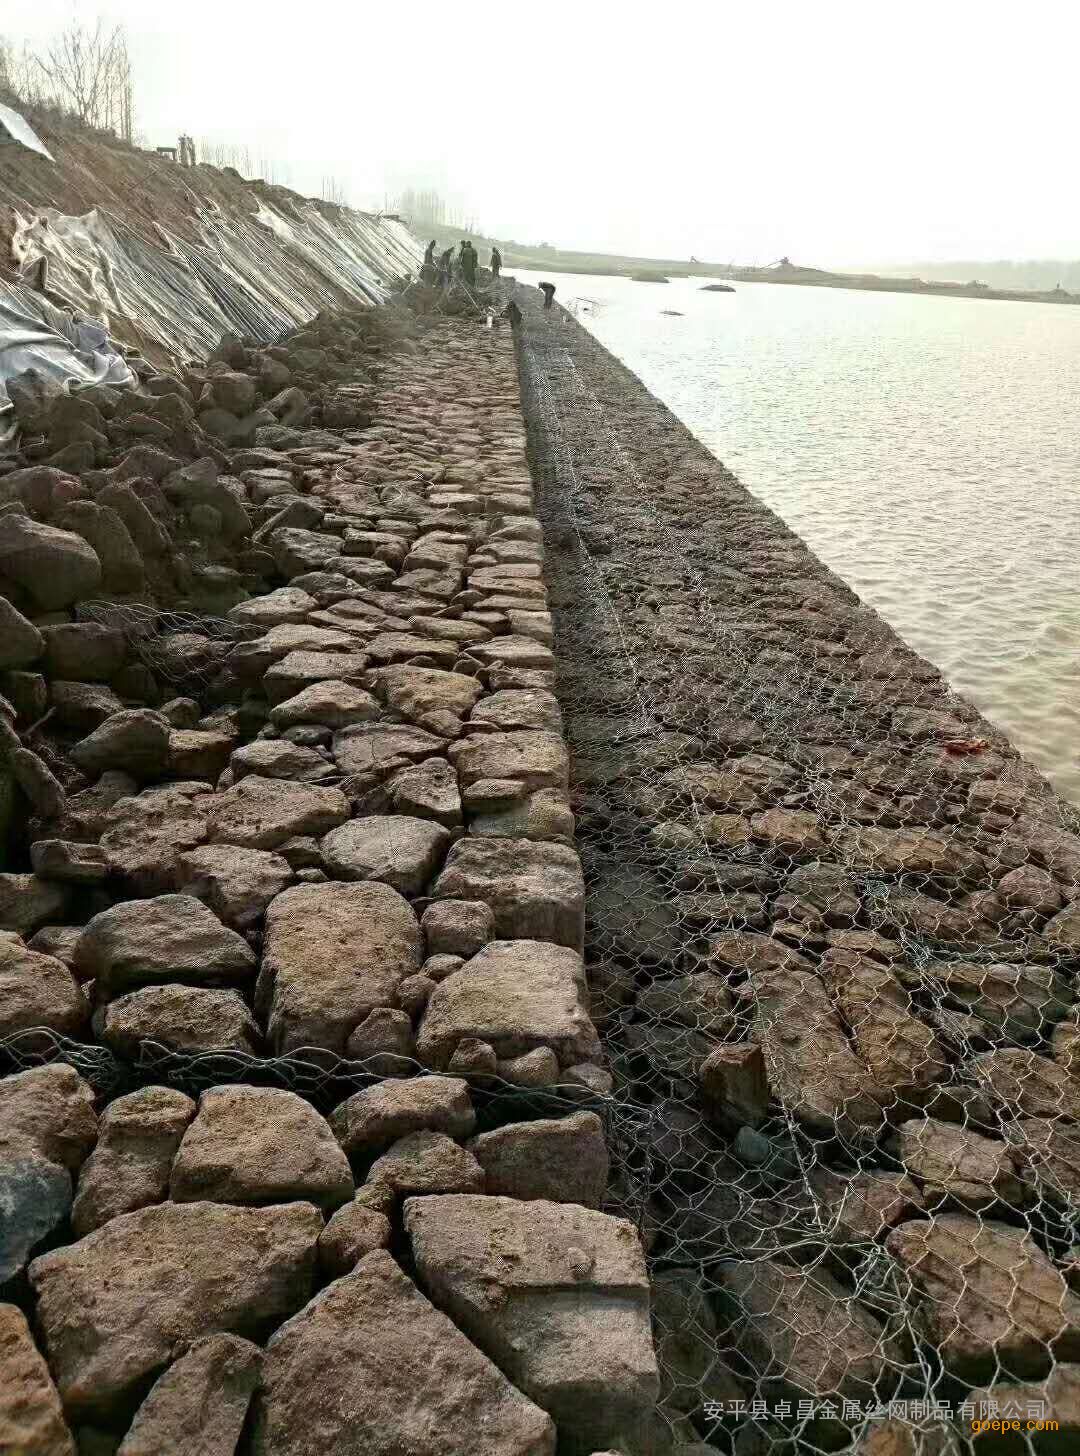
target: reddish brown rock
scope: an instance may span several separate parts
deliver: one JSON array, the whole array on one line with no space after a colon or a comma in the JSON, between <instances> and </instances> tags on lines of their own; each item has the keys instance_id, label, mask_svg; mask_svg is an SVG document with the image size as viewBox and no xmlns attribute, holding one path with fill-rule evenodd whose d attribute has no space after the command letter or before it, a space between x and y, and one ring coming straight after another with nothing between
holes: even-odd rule
<instances>
[{"instance_id":1,"label":"reddish brown rock","mask_svg":"<svg viewBox=\"0 0 1080 1456\"><path fill-rule=\"evenodd\" d=\"M66 1410L75 1416L107 1415L168 1364L183 1343L215 1332L232 1333L259 1341L309 1299L322 1218L312 1205L300 1203L268 1208L242 1208L206 1203L182 1204L166 1203L120 1216L78 1242L36 1259L29 1269L45 1346Z\"/></svg>"},{"instance_id":2,"label":"reddish brown rock","mask_svg":"<svg viewBox=\"0 0 1080 1456\"><path fill-rule=\"evenodd\" d=\"M75 1456L75 1444L64 1420L60 1400L44 1359L36 1347L23 1312L12 1304L0 1304L0 1450L13 1456Z\"/></svg>"},{"instance_id":3,"label":"reddish brown rock","mask_svg":"<svg viewBox=\"0 0 1080 1456\"><path fill-rule=\"evenodd\" d=\"M901 1225L885 1240L889 1253L908 1271L915 1289L923 1296L915 1312L921 1336L937 1348L949 1372L973 1381L1000 1371L1015 1378L1043 1372L1054 1359L1076 1359L1080 1351L1080 1299L1068 1290L1064 1279L1028 1233L999 1222L976 1220L959 1213Z\"/></svg>"},{"instance_id":4,"label":"reddish brown rock","mask_svg":"<svg viewBox=\"0 0 1080 1456\"><path fill-rule=\"evenodd\" d=\"M184 1452L184 1456L234 1456L252 1396L257 1386L263 1352L254 1344L233 1334L216 1334L195 1340L190 1347L156 1382L137 1412L116 1456L164 1456L168 1451Z\"/></svg>"},{"instance_id":5,"label":"reddish brown rock","mask_svg":"<svg viewBox=\"0 0 1080 1456\"><path fill-rule=\"evenodd\" d=\"M168 1197L170 1169L184 1133L195 1113L195 1103L181 1092L165 1087L145 1087L111 1102L100 1119L98 1144L82 1168L71 1216L73 1232L81 1237L118 1215L164 1201Z\"/></svg>"},{"instance_id":6,"label":"reddish brown rock","mask_svg":"<svg viewBox=\"0 0 1080 1456\"><path fill-rule=\"evenodd\" d=\"M329 1450L336 1456L475 1456L555 1456L555 1429L549 1417L515 1388L445 1315L423 1297L386 1251L375 1251L361 1260L351 1274L331 1284L273 1336L267 1348L251 1443L252 1456L314 1456Z\"/></svg>"}]
</instances>

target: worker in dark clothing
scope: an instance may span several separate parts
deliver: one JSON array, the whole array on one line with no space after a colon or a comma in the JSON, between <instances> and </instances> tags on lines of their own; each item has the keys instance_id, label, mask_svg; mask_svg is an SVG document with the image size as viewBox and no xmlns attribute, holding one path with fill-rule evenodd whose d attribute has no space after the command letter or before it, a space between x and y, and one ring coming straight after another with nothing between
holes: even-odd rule
<instances>
[{"instance_id":1,"label":"worker in dark clothing","mask_svg":"<svg viewBox=\"0 0 1080 1456\"><path fill-rule=\"evenodd\" d=\"M553 297L556 291L556 286L548 282L542 282L538 286L544 295L544 310L551 309Z\"/></svg>"},{"instance_id":2,"label":"worker in dark clothing","mask_svg":"<svg viewBox=\"0 0 1080 1456\"><path fill-rule=\"evenodd\" d=\"M497 247L493 246L491 251L490 264L490 268L493 279L498 279L501 272L502 260L502 256Z\"/></svg>"},{"instance_id":3,"label":"worker in dark clothing","mask_svg":"<svg viewBox=\"0 0 1080 1456\"><path fill-rule=\"evenodd\" d=\"M425 265L433 265L435 260L436 240L432 239L429 243L426 248L423 261Z\"/></svg>"},{"instance_id":4,"label":"worker in dark clothing","mask_svg":"<svg viewBox=\"0 0 1080 1456\"><path fill-rule=\"evenodd\" d=\"M438 276L440 286L445 290L450 287L452 276L452 260L453 252L451 244L439 255L438 264Z\"/></svg>"},{"instance_id":5,"label":"worker in dark clothing","mask_svg":"<svg viewBox=\"0 0 1080 1456\"><path fill-rule=\"evenodd\" d=\"M478 256L475 249L471 243L467 243L461 256L461 268L464 281L471 287L475 287L478 262Z\"/></svg>"},{"instance_id":6,"label":"worker in dark clothing","mask_svg":"<svg viewBox=\"0 0 1080 1456\"><path fill-rule=\"evenodd\" d=\"M515 301L511 299L504 310L502 316L508 318L513 329L520 324L522 316L521 311Z\"/></svg>"}]
</instances>

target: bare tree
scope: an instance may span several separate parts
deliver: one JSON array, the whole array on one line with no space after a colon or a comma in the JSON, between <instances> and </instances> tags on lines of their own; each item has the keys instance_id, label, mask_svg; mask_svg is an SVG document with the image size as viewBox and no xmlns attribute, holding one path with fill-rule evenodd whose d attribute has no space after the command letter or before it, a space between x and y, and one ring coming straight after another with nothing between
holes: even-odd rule
<instances>
[{"instance_id":1,"label":"bare tree","mask_svg":"<svg viewBox=\"0 0 1080 1456\"><path fill-rule=\"evenodd\" d=\"M134 89L125 33L121 26L108 30L100 19L91 31L76 20L43 52L33 56L28 70L38 73L39 94L28 99L48 101L71 113L85 125L114 132L128 141L132 139L134 127Z\"/></svg>"}]
</instances>

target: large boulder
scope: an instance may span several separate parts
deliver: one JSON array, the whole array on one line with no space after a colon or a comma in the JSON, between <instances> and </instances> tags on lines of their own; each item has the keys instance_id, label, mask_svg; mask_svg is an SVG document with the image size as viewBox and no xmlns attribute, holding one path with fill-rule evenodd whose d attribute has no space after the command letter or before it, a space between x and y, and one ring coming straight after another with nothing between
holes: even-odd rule
<instances>
[{"instance_id":1,"label":"large boulder","mask_svg":"<svg viewBox=\"0 0 1080 1456\"><path fill-rule=\"evenodd\" d=\"M30 596L42 611L54 611L94 595L102 582L102 565L93 548L80 536L36 521L25 515L10 513L0 517L0 578L16 584Z\"/></svg>"},{"instance_id":2,"label":"large boulder","mask_svg":"<svg viewBox=\"0 0 1080 1456\"><path fill-rule=\"evenodd\" d=\"M716 1276L738 1348L767 1388L779 1398L870 1399L880 1377L903 1366L902 1352L896 1341L887 1337L880 1322L843 1286L824 1269L809 1271L766 1260L731 1260L717 1266Z\"/></svg>"},{"instance_id":3,"label":"large boulder","mask_svg":"<svg viewBox=\"0 0 1080 1456\"><path fill-rule=\"evenodd\" d=\"M99 988L112 996L140 985L174 981L197 985L242 982L253 976L257 961L243 937L226 927L198 898L178 894L121 903L96 915L86 926L75 948L76 967L84 977L96 979Z\"/></svg>"},{"instance_id":4,"label":"large boulder","mask_svg":"<svg viewBox=\"0 0 1080 1456\"><path fill-rule=\"evenodd\" d=\"M170 1451L185 1452L190 1456L234 1456L257 1382L263 1354L256 1345L233 1334L217 1334L198 1339L156 1382L136 1414L116 1456L163 1456Z\"/></svg>"},{"instance_id":5,"label":"large boulder","mask_svg":"<svg viewBox=\"0 0 1080 1456\"><path fill-rule=\"evenodd\" d=\"M115 713L71 749L71 758L86 775L94 778L110 770L120 770L141 781L156 779L165 772L169 759L170 730L167 721L158 713L145 709L131 709Z\"/></svg>"},{"instance_id":6,"label":"large boulder","mask_svg":"<svg viewBox=\"0 0 1080 1456\"><path fill-rule=\"evenodd\" d=\"M170 1168L180 1142L196 1110L194 1102L178 1090L151 1085L110 1102L100 1119L98 1143L82 1169L71 1217L73 1231L80 1237L119 1215L163 1201L168 1196Z\"/></svg>"},{"instance_id":7,"label":"large boulder","mask_svg":"<svg viewBox=\"0 0 1080 1456\"><path fill-rule=\"evenodd\" d=\"M383 668L378 675L378 690L389 706L405 717L414 721L431 712L448 712L460 718L465 718L483 692L483 686L476 678L444 670L401 665Z\"/></svg>"},{"instance_id":8,"label":"large boulder","mask_svg":"<svg viewBox=\"0 0 1080 1456\"><path fill-rule=\"evenodd\" d=\"M422 945L418 922L408 903L388 885L329 883L291 887L272 901L266 915L263 960L256 993L257 1005L265 1015L269 1042L278 1053L305 1047L322 1048L344 1056L350 1034L377 1007L394 1006L400 981L420 970Z\"/></svg>"},{"instance_id":9,"label":"large boulder","mask_svg":"<svg viewBox=\"0 0 1080 1456\"><path fill-rule=\"evenodd\" d=\"M204 901L225 924L241 932L251 929L260 921L269 903L292 882L293 872L285 859L271 852L232 845L205 845L186 852L180 858L177 877L177 888Z\"/></svg>"},{"instance_id":10,"label":"large boulder","mask_svg":"<svg viewBox=\"0 0 1080 1456\"><path fill-rule=\"evenodd\" d=\"M465 1138L475 1130L476 1122L467 1083L458 1077L422 1075L402 1080L387 1080L356 1092L337 1107L330 1117L331 1128L347 1154L361 1160L370 1159L403 1137L422 1131L440 1132L454 1138Z\"/></svg>"},{"instance_id":11,"label":"large boulder","mask_svg":"<svg viewBox=\"0 0 1080 1456\"><path fill-rule=\"evenodd\" d=\"M595 1113L583 1111L559 1119L543 1119L507 1124L473 1138L466 1147L484 1170L487 1193L520 1199L543 1199L598 1208L608 1185L609 1159L601 1121Z\"/></svg>"},{"instance_id":12,"label":"large boulder","mask_svg":"<svg viewBox=\"0 0 1080 1456\"><path fill-rule=\"evenodd\" d=\"M0 931L8 931L23 935L31 935L44 925L64 920L72 893L68 886L25 873L0 873Z\"/></svg>"},{"instance_id":13,"label":"large boulder","mask_svg":"<svg viewBox=\"0 0 1080 1456\"><path fill-rule=\"evenodd\" d=\"M521 1393L466 1337L454 1323L424 1298L387 1252L379 1250L365 1256L351 1274L331 1284L273 1336L267 1348L252 1433L251 1456L314 1456L331 1451L337 1456L479 1456L555 1456L555 1429L549 1417Z\"/></svg>"},{"instance_id":14,"label":"large boulder","mask_svg":"<svg viewBox=\"0 0 1080 1456\"><path fill-rule=\"evenodd\" d=\"M928 1205L950 1199L975 1212L1001 1200L1019 1209L1027 1200L1020 1173L1020 1160L1015 1149L997 1139L986 1137L972 1129L932 1118L916 1118L902 1123L896 1134L896 1154L921 1189Z\"/></svg>"},{"instance_id":15,"label":"large boulder","mask_svg":"<svg viewBox=\"0 0 1080 1456\"><path fill-rule=\"evenodd\" d=\"M213 799L210 812L210 841L232 845L271 851L296 835L322 835L346 821L351 813L348 799L338 789L260 777L254 773Z\"/></svg>"},{"instance_id":16,"label":"large boulder","mask_svg":"<svg viewBox=\"0 0 1080 1456\"><path fill-rule=\"evenodd\" d=\"M464 1194L408 1199L404 1217L422 1287L525 1394L550 1413L559 1427L560 1451L581 1456L633 1437L657 1400L659 1380L650 1329L650 1297L643 1250L632 1224L575 1205Z\"/></svg>"},{"instance_id":17,"label":"large boulder","mask_svg":"<svg viewBox=\"0 0 1080 1456\"><path fill-rule=\"evenodd\" d=\"M168 983L144 988L119 996L105 1007L102 1040L119 1055L138 1061L143 1042L154 1042L170 1052L198 1053L213 1052L256 1054L260 1043L260 1031L249 1008L235 991L222 988L207 988Z\"/></svg>"},{"instance_id":18,"label":"large boulder","mask_svg":"<svg viewBox=\"0 0 1080 1456\"><path fill-rule=\"evenodd\" d=\"M353 1181L347 1158L320 1114L299 1095L284 1089L231 1085L211 1088L200 1095L197 1116L185 1132L172 1167L170 1191L174 1201L191 1202L205 1199L221 1203L261 1204L305 1200L330 1211L353 1197Z\"/></svg>"},{"instance_id":19,"label":"large boulder","mask_svg":"<svg viewBox=\"0 0 1080 1456\"><path fill-rule=\"evenodd\" d=\"M445 1070L459 1042L473 1038L490 1044L500 1058L514 1058L544 1047L551 1048L563 1068L598 1059L599 1039L585 1006L585 977L581 957L575 950L543 941L494 941L437 985L428 1000L417 1038L418 1055L429 1065Z\"/></svg>"},{"instance_id":20,"label":"large boulder","mask_svg":"<svg viewBox=\"0 0 1080 1456\"><path fill-rule=\"evenodd\" d=\"M122 797L109 808L100 842L113 871L121 876L137 895L159 895L177 890L179 862L183 853L203 843L209 831L208 816L213 797L206 783L191 782L165 785Z\"/></svg>"},{"instance_id":21,"label":"large boulder","mask_svg":"<svg viewBox=\"0 0 1080 1456\"><path fill-rule=\"evenodd\" d=\"M66 965L58 959L29 949L17 934L0 931L0 1038L35 1027L47 1028L67 1036L77 1036L85 1024L89 1011L85 996Z\"/></svg>"},{"instance_id":22,"label":"large boulder","mask_svg":"<svg viewBox=\"0 0 1080 1456\"><path fill-rule=\"evenodd\" d=\"M122 594L140 591L145 581L145 569L137 547L120 514L108 506L88 501L78 500L70 503L57 517L57 524L81 537L92 549L100 563L103 587L108 591Z\"/></svg>"},{"instance_id":23,"label":"large boulder","mask_svg":"<svg viewBox=\"0 0 1080 1456\"><path fill-rule=\"evenodd\" d=\"M60 1399L44 1359L36 1347L24 1314L14 1304L0 1304L0 1449L11 1456L75 1456L75 1444L63 1417Z\"/></svg>"},{"instance_id":24,"label":"large boulder","mask_svg":"<svg viewBox=\"0 0 1080 1456\"><path fill-rule=\"evenodd\" d=\"M466 837L453 845L432 892L433 898L484 901L494 913L496 935L507 938L530 938L578 948L582 945L584 910L584 883L580 860L574 850L564 844L509 838Z\"/></svg>"},{"instance_id":25,"label":"large boulder","mask_svg":"<svg viewBox=\"0 0 1080 1456\"><path fill-rule=\"evenodd\" d=\"M560 734L544 731L523 730L517 732L493 733L463 741L454 758L463 787L484 780L508 780L520 782L530 789L553 788L566 790L568 784L569 762L566 746Z\"/></svg>"},{"instance_id":26,"label":"large boulder","mask_svg":"<svg viewBox=\"0 0 1080 1456\"><path fill-rule=\"evenodd\" d=\"M328 870L337 878L344 880L378 881L389 885L404 895L418 896L424 893L441 864L450 842L450 831L431 820L404 815L356 817L327 834L320 844L321 853Z\"/></svg>"},{"instance_id":27,"label":"large boulder","mask_svg":"<svg viewBox=\"0 0 1080 1456\"><path fill-rule=\"evenodd\" d=\"M68 1217L72 1204L73 1176L94 1144L98 1132L92 1090L69 1065L56 1062L2 1079L0 1088L0 1286L17 1274L36 1246Z\"/></svg>"},{"instance_id":28,"label":"large boulder","mask_svg":"<svg viewBox=\"0 0 1080 1456\"><path fill-rule=\"evenodd\" d=\"M42 634L6 597L0 595L0 669L16 669L23 668L36 661L43 653L45 644Z\"/></svg>"},{"instance_id":29,"label":"large boulder","mask_svg":"<svg viewBox=\"0 0 1080 1456\"><path fill-rule=\"evenodd\" d=\"M916 1307L915 1330L937 1349L948 1373L970 1380L1039 1376L1056 1360L1076 1360L1080 1354L1080 1297L1070 1291L1063 1276L1026 1231L996 1221L975 1219L962 1214L948 1214L931 1220L902 1223L886 1240L887 1251L905 1269L921 1299Z\"/></svg>"},{"instance_id":30,"label":"large boulder","mask_svg":"<svg viewBox=\"0 0 1080 1456\"><path fill-rule=\"evenodd\" d=\"M258 1343L309 1299L322 1218L313 1206L302 1203L247 1209L208 1203L166 1203L117 1217L78 1242L38 1258L30 1267L30 1281L37 1295L38 1323L66 1411L82 1416L109 1415L164 1369L187 1342L218 1332L239 1334Z\"/></svg>"}]
</instances>

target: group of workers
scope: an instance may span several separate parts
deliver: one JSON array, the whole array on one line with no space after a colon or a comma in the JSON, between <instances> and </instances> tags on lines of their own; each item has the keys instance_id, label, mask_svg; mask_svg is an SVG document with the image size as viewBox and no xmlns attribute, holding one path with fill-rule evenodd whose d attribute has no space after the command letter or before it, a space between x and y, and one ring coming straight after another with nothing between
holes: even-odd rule
<instances>
[{"instance_id":1,"label":"group of workers","mask_svg":"<svg viewBox=\"0 0 1080 1456\"><path fill-rule=\"evenodd\" d=\"M470 288L476 288L479 258L476 250L470 240L462 240L455 260L452 245L443 250L436 259L437 242L433 238L425 248L424 259L419 276L421 281L431 286L438 286L444 290L450 288L456 267L458 277ZM489 266L493 281L501 276L502 256L497 246L492 245ZM556 289L551 283L543 282L538 285L544 296L544 309L550 309Z\"/></svg>"},{"instance_id":2,"label":"group of workers","mask_svg":"<svg viewBox=\"0 0 1080 1456\"><path fill-rule=\"evenodd\" d=\"M452 245L444 250L436 257L437 242L433 238L427 246L420 274L421 281L447 289L451 285L456 263L457 274L468 287L476 287L479 257L473 244L466 239L461 242L456 260L454 258ZM497 279L501 274L502 258L499 248L492 246L489 266L493 278Z\"/></svg>"}]
</instances>

